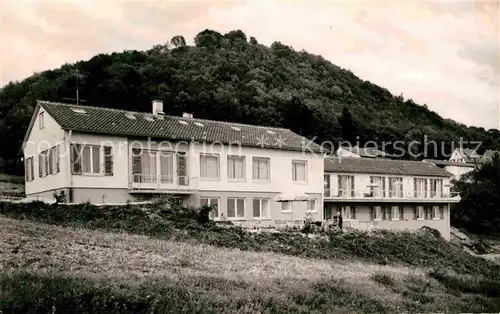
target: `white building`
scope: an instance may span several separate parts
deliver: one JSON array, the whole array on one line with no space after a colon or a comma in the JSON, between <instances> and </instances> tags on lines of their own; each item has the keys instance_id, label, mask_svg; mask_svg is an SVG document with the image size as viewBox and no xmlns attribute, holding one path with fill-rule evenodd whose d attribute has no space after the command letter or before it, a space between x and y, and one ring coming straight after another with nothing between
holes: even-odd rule
<instances>
[{"instance_id":1,"label":"white building","mask_svg":"<svg viewBox=\"0 0 500 314\"><path fill-rule=\"evenodd\" d=\"M459 201L459 196L450 192L450 181L452 174L438 167L431 163L382 159L352 158L325 158L324 193L324 219L329 220L340 213L343 217L344 225L361 229L370 229L374 228L387 229L415 230L427 226L438 230L445 239L450 239L450 205Z\"/></svg>"},{"instance_id":2,"label":"white building","mask_svg":"<svg viewBox=\"0 0 500 314\"><path fill-rule=\"evenodd\" d=\"M39 101L36 107L23 143L26 173L26 195L31 198L52 197L54 193L64 192L67 202L116 203L147 199L160 194L170 194L180 198L186 204L196 206L207 204L217 205L214 219L223 217L243 223L267 224L287 221L302 220L308 212L317 220L322 220L323 166L323 155L319 146L287 129L264 127L197 119L186 113L182 118L163 115L163 102L153 101L153 113L142 113L95 107ZM290 191L307 194L310 201L291 204L274 201L278 194Z\"/></svg>"}]
</instances>

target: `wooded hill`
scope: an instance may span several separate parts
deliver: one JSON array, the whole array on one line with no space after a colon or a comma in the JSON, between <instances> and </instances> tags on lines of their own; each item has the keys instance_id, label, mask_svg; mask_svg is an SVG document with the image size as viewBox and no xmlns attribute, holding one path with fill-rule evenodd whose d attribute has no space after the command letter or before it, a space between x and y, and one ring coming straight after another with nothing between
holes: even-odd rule
<instances>
[{"instance_id":1,"label":"wooded hill","mask_svg":"<svg viewBox=\"0 0 500 314\"><path fill-rule=\"evenodd\" d=\"M183 36L176 36L167 43L142 52L133 50L110 54L100 54L87 61L82 61L32 75L20 82L9 83L0 90L0 172L23 173L22 164L19 159L20 146L37 99L67 102L73 102L76 94L76 69L79 74L79 94L83 104L139 111L151 111L151 99L164 99L166 114L176 115L190 111L195 117L263 125L285 127L310 138L317 136L316 142L346 140L355 142L358 136L361 143L368 141L424 140L424 135L430 140L447 142L447 154L451 148L451 142L460 140L483 141L481 149L500 149L500 131L467 126L442 117L427 108L401 96L394 96L386 89L359 78L349 71L333 64L320 56L297 50L276 41L269 47L259 44L254 37L247 38L243 31L232 31L224 35L212 30L204 30L195 37L195 46L187 46ZM430 146L428 157L436 157ZM424 151L422 146L413 149Z\"/></svg>"}]
</instances>

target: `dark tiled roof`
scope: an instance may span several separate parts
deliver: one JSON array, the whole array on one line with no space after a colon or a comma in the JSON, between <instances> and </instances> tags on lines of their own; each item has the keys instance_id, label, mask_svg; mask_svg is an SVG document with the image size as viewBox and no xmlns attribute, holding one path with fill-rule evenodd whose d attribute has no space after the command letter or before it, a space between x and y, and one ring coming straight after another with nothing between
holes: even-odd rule
<instances>
[{"instance_id":1,"label":"dark tiled roof","mask_svg":"<svg viewBox=\"0 0 500 314\"><path fill-rule=\"evenodd\" d=\"M446 177L451 177L452 174L430 163L424 162L412 161L366 158L325 158L325 172L354 173L380 174L397 175L429 176Z\"/></svg>"},{"instance_id":2,"label":"dark tiled roof","mask_svg":"<svg viewBox=\"0 0 500 314\"><path fill-rule=\"evenodd\" d=\"M216 142L245 146L300 151L309 151L322 152L321 147L314 143L308 146L309 140L287 129L248 125L235 123L198 119L192 119L165 115L163 119L159 119L150 113L128 111L106 108L41 101L37 102L50 114L63 129L86 133L103 134L133 137L147 137L174 140L194 141L211 143ZM83 109L86 113L76 113L73 109ZM134 115L136 119L129 119L126 114ZM153 119L149 122L146 118ZM185 121L184 125L179 121Z\"/></svg>"},{"instance_id":3,"label":"dark tiled roof","mask_svg":"<svg viewBox=\"0 0 500 314\"><path fill-rule=\"evenodd\" d=\"M439 166L449 166L468 167L475 167L476 164L472 163L467 163L452 161L443 160L431 159L425 159L422 161L427 162L429 162Z\"/></svg>"},{"instance_id":4,"label":"dark tiled roof","mask_svg":"<svg viewBox=\"0 0 500 314\"><path fill-rule=\"evenodd\" d=\"M348 151L356 154L362 157L372 158L379 157L385 157L383 158L393 157L392 155L384 152L373 147L359 148L361 147L355 146L353 147L339 147L341 148Z\"/></svg>"}]
</instances>

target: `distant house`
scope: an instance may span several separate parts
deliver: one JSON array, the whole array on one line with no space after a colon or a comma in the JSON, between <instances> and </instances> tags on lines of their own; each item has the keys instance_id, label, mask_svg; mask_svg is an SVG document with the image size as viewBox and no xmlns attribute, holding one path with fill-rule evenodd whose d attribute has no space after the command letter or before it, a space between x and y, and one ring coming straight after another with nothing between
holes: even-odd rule
<instances>
[{"instance_id":1,"label":"distant house","mask_svg":"<svg viewBox=\"0 0 500 314\"><path fill-rule=\"evenodd\" d=\"M395 157L392 155L372 147L361 148L357 146L352 147L342 146L337 149L336 155L340 157L344 157L365 158L390 158Z\"/></svg>"},{"instance_id":2,"label":"distant house","mask_svg":"<svg viewBox=\"0 0 500 314\"><path fill-rule=\"evenodd\" d=\"M323 170L323 154L320 146L287 129L242 124L193 118L192 114L185 114L181 117L164 115L162 101L153 101L151 113L143 113L104 108L40 101L37 104L24 140L23 146L26 174L26 195L32 198L46 198L63 191L67 202L116 203L148 199L160 195L170 195L179 199L186 205L198 206L213 205L218 209L211 212L213 219L228 219L240 224L268 225L278 221L302 220L306 214L311 214L315 220L322 220ZM306 194L309 200L292 205L288 202L277 202L274 197L289 191Z\"/></svg>"},{"instance_id":3,"label":"distant house","mask_svg":"<svg viewBox=\"0 0 500 314\"><path fill-rule=\"evenodd\" d=\"M450 208L452 203L457 203L460 199L459 195L450 192L450 182L452 174L431 163L412 161L402 161L398 160L347 157L347 158L325 158L324 193L324 218L328 220L341 213L345 226L361 229L372 229L415 230L425 226L437 229L445 239L450 239Z\"/></svg>"},{"instance_id":4,"label":"distant house","mask_svg":"<svg viewBox=\"0 0 500 314\"><path fill-rule=\"evenodd\" d=\"M450 161L433 159L424 159L423 162L428 162L433 164L449 172L453 175L452 179L457 180L461 179L463 175L470 172L476 168L477 164L475 163L470 163L454 161Z\"/></svg>"},{"instance_id":5,"label":"distant house","mask_svg":"<svg viewBox=\"0 0 500 314\"><path fill-rule=\"evenodd\" d=\"M472 149L456 148L453 152L448 161L455 162L467 163L471 163L473 164L478 162L481 157L477 152L476 150Z\"/></svg>"}]
</instances>

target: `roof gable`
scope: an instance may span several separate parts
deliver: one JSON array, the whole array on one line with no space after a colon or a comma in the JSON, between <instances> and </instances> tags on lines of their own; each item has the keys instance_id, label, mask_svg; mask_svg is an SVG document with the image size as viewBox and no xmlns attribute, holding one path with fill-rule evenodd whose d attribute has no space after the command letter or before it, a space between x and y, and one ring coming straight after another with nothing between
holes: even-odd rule
<instances>
[{"instance_id":1,"label":"roof gable","mask_svg":"<svg viewBox=\"0 0 500 314\"><path fill-rule=\"evenodd\" d=\"M445 170L438 167L432 163L415 161L381 159L364 158L325 158L325 172L354 173L379 174L394 175L428 176L443 177L450 177L453 175Z\"/></svg>"},{"instance_id":2,"label":"roof gable","mask_svg":"<svg viewBox=\"0 0 500 314\"><path fill-rule=\"evenodd\" d=\"M161 138L165 139L230 144L254 147L286 150L323 152L320 146L314 143L310 144L309 140L287 129L249 125L227 122L170 116L157 117L150 113L128 111L106 108L76 105L43 101L37 102L44 107L63 129L85 133L104 134L120 136Z\"/></svg>"}]
</instances>

